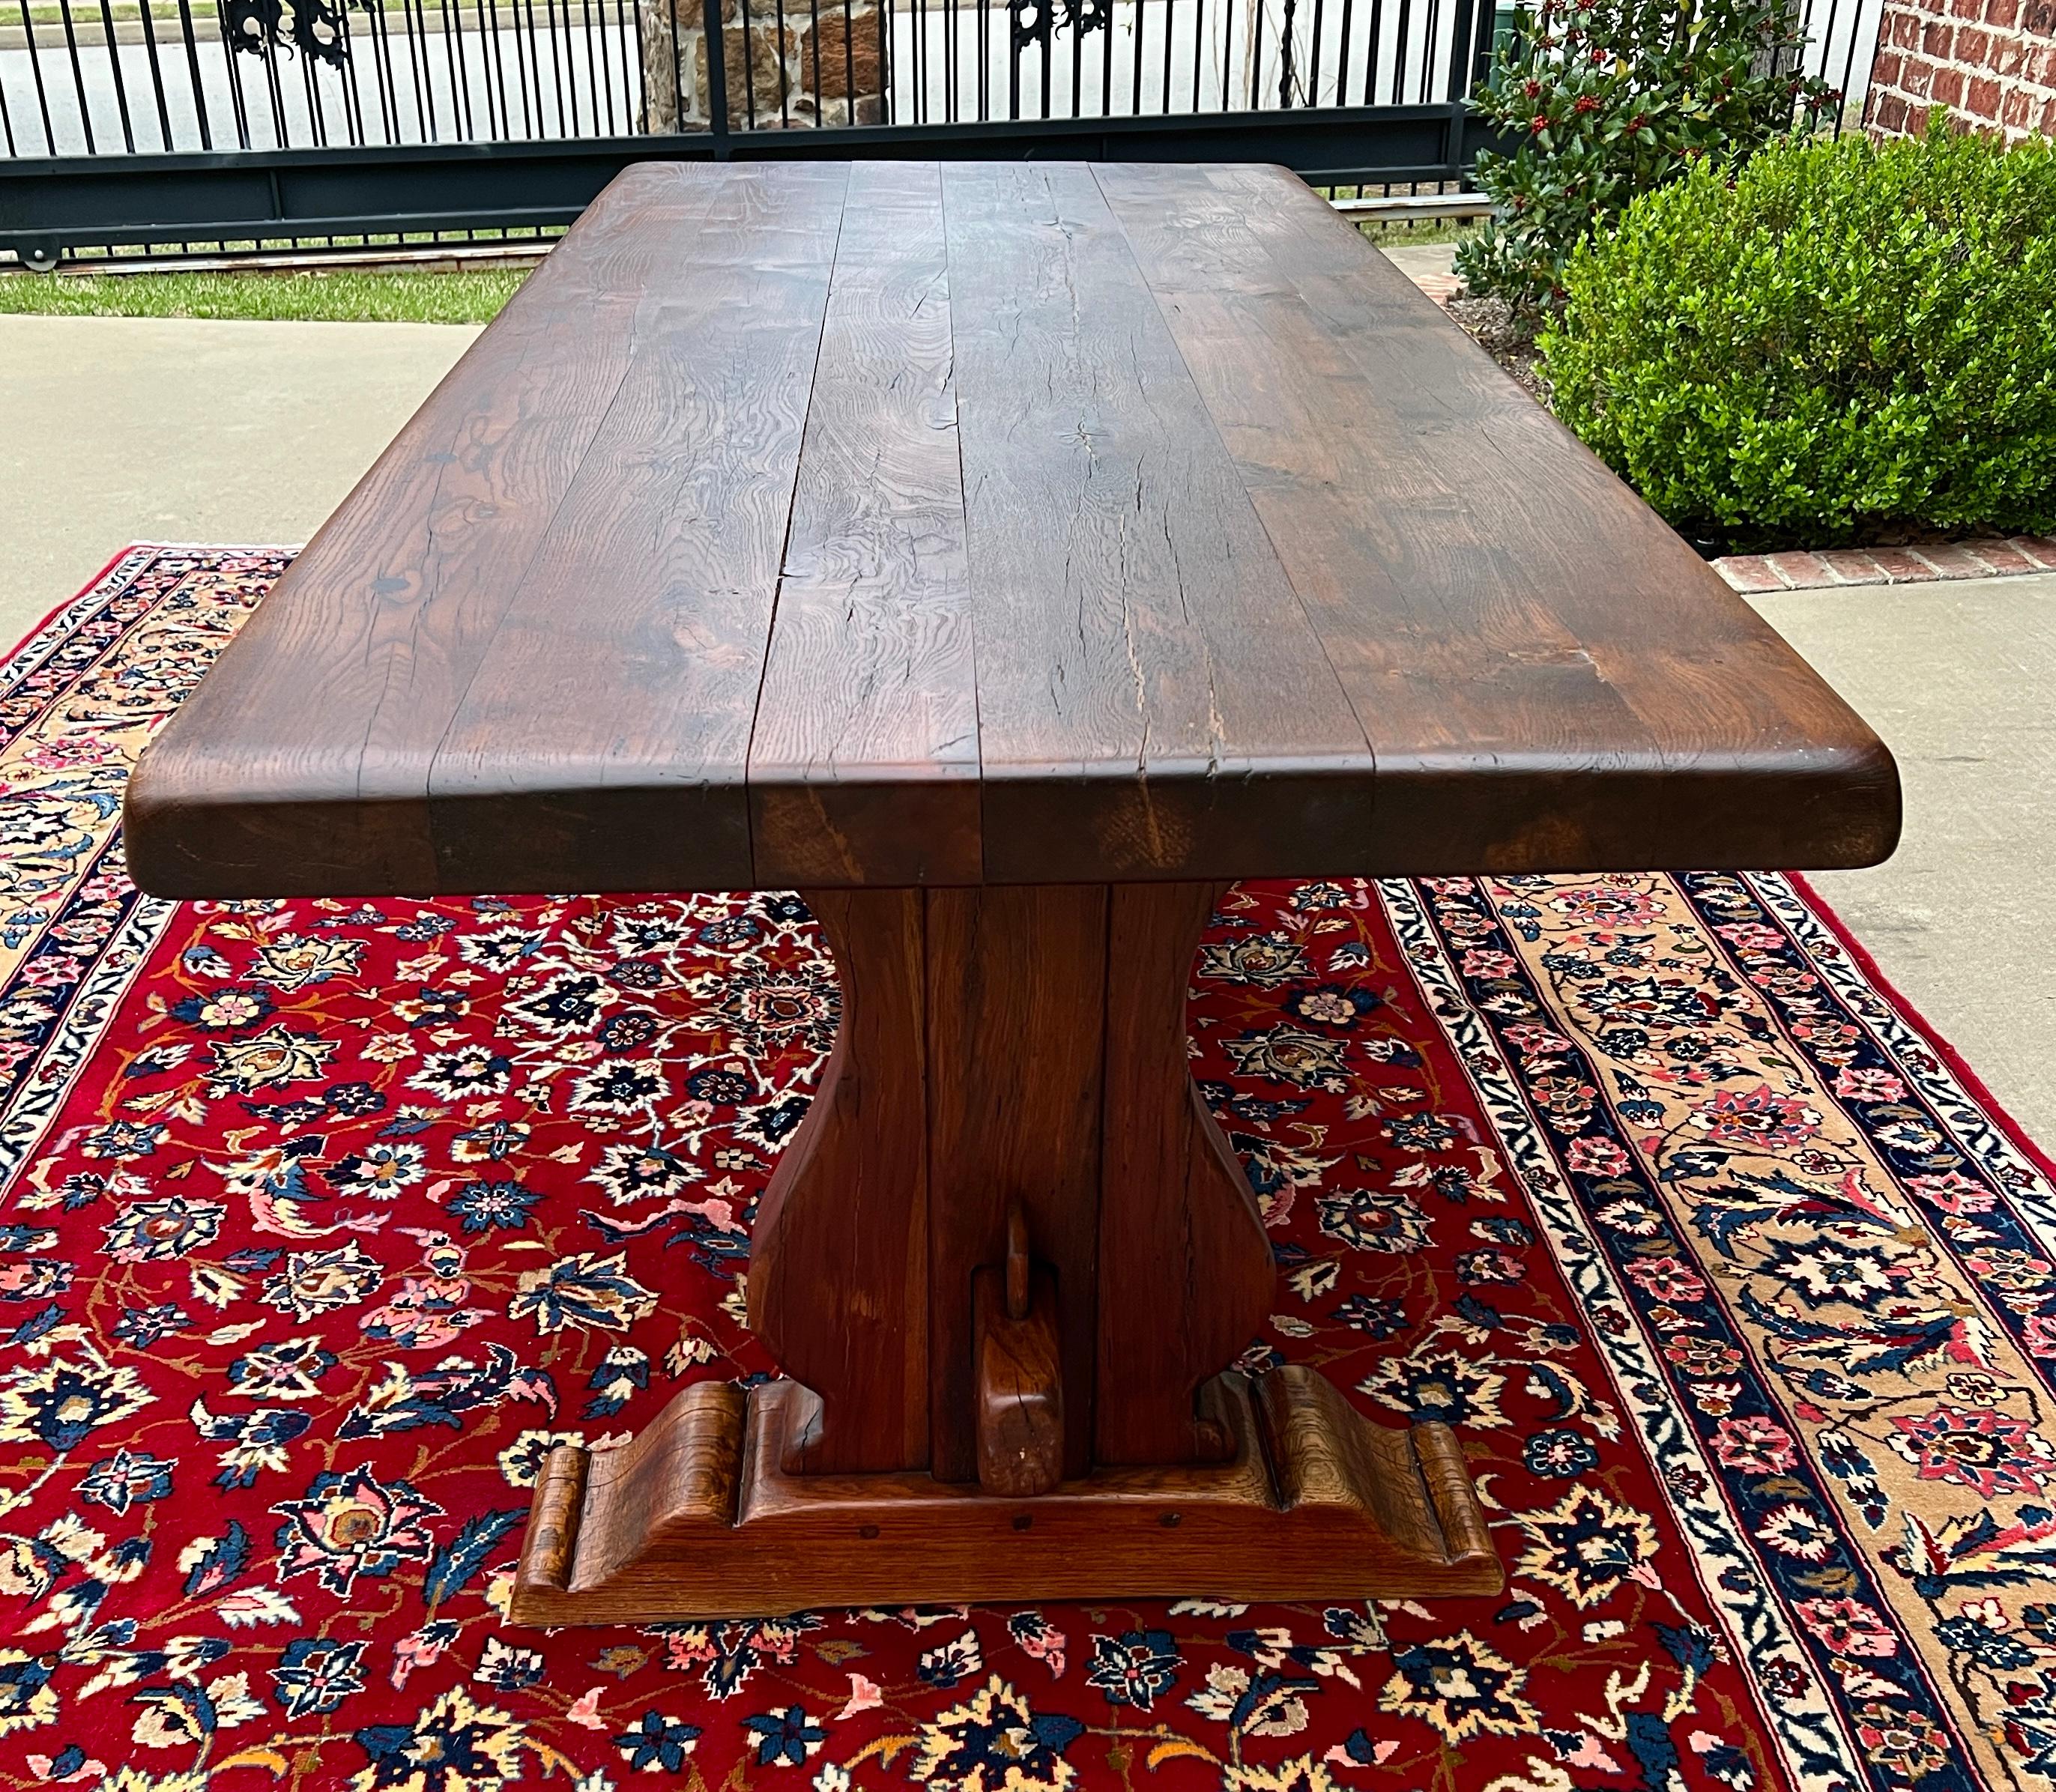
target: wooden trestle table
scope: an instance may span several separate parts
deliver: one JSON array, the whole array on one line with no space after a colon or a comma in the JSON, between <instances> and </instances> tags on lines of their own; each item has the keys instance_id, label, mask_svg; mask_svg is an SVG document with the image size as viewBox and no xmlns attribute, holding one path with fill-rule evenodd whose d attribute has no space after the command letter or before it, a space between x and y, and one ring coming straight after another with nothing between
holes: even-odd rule
<instances>
[{"instance_id":1,"label":"wooden trestle table","mask_svg":"<svg viewBox=\"0 0 2056 1792\"><path fill-rule=\"evenodd\" d=\"M691 1387L624 1448L548 1458L523 1548L513 1615L539 1624L757 1615L820 1605L1195 1594L1256 1600L1491 1591L1502 1574L1456 1439L1442 1425L1378 1426L1311 1369L1229 1372L1271 1310L1275 1266L1249 1189L1188 1074L1183 1007L1197 937L1234 878L1865 864L1888 853L1899 823L1896 772L1879 740L1696 555L1306 187L1270 167L809 162L633 167L606 190L323 527L143 760L127 803L129 863L144 890L172 897L798 888L825 930L844 993L839 1041L755 1218L748 1316L789 1379Z\"/></svg>"}]
</instances>

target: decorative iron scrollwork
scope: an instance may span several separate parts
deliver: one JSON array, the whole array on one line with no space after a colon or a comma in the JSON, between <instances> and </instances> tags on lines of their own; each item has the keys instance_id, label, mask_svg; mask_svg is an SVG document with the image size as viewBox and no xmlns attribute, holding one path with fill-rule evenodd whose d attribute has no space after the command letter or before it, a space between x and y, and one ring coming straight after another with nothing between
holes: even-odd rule
<instances>
[{"instance_id":1,"label":"decorative iron scrollwork","mask_svg":"<svg viewBox=\"0 0 2056 1792\"><path fill-rule=\"evenodd\" d=\"M297 51L330 68L342 68L349 59L342 14L345 4L366 10L370 0L343 0L341 5L328 0L219 0L226 40L238 51L260 57L275 50Z\"/></svg>"},{"instance_id":2,"label":"decorative iron scrollwork","mask_svg":"<svg viewBox=\"0 0 2056 1792\"><path fill-rule=\"evenodd\" d=\"M1058 18L1073 34L1080 37L1108 26L1110 18L1110 0L1009 0L1013 48L1018 52L1031 45L1048 46Z\"/></svg>"}]
</instances>

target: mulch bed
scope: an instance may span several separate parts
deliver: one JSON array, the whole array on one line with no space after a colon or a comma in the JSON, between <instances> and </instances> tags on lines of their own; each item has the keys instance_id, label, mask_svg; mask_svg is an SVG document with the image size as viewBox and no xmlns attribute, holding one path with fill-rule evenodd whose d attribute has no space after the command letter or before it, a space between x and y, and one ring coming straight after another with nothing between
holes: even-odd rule
<instances>
[{"instance_id":1,"label":"mulch bed","mask_svg":"<svg viewBox=\"0 0 2056 1792\"><path fill-rule=\"evenodd\" d=\"M1532 338L1516 327L1510 308L1502 298L1464 295L1445 300L1444 309L1463 329L1481 344L1520 385L1539 402L1548 405L1548 387L1538 372L1539 353Z\"/></svg>"}]
</instances>

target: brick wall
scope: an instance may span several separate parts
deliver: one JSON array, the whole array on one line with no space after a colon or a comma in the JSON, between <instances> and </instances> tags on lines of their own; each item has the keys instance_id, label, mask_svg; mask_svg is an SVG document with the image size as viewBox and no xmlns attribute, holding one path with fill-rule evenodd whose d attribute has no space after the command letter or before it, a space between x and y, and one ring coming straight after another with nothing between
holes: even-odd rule
<instances>
[{"instance_id":1,"label":"brick wall","mask_svg":"<svg viewBox=\"0 0 2056 1792\"><path fill-rule=\"evenodd\" d=\"M1865 124L1879 136L1920 131L1931 105L1943 105L1957 123L2018 138L2035 130L2056 136L2056 0L1885 0L1865 111Z\"/></svg>"}]
</instances>

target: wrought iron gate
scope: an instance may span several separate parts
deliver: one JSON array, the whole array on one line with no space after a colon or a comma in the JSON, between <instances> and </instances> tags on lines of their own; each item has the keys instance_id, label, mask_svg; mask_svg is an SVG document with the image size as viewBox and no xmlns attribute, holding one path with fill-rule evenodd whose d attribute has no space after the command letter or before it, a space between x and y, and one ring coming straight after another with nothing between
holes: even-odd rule
<instances>
[{"instance_id":1,"label":"wrought iron gate","mask_svg":"<svg viewBox=\"0 0 2056 1792\"><path fill-rule=\"evenodd\" d=\"M1334 180L1456 179L1484 136L1463 103L1489 49L1493 0L7 0L0 18L0 244L34 263L90 246L335 238L563 224L622 167L637 160L872 156L1257 160Z\"/></svg>"},{"instance_id":2,"label":"wrought iron gate","mask_svg":"<svg viewBox=\"0 0 2056 1792\"><path fill-rule=\"evenodd\" d=\"M35 264L81 248L196 243L247 244L556 226L568 222L619 168L637 160L864 156L1265 160L1323 182L1456 180L1489 134L1465 108L1511 0L0 0L0 247ZM1834 15L1847 12L1851 63L1871 0L1805 0L1827 14L1818 57L1840 57Z\"/></svg>"}]
</instances>

